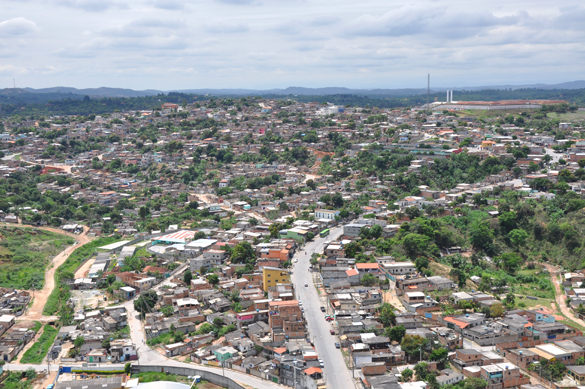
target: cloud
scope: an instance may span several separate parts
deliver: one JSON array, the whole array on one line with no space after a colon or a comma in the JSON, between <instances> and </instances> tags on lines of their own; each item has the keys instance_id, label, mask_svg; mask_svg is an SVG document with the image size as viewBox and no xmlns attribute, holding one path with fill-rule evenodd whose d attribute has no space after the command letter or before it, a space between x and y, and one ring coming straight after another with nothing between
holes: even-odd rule
<instances>
[{"instance_id":1,"label":"cloud","mask_svg":"<svg viewBox=\"0 0 585 389\"><path fill-rule=\"evenodd\" d=\"M226 34L244 33L250 30L247 24L225 24L221 22L217 22L213 24L206 26L206 31L217 34L221 34L228 33Z\"/></svg>"},{"instance_id":2,"label":"cloud","mask_svg":"<svg viewBox=\"0 0 585 389\"><path fill-rule=\"evenodd\" d=\"M181 20L163 20L154 18L152 19L139 19L126 24L108 28L98 31L99 35L114 37L145 37L170 35L177 32L179 30L185 25Z\"/></svg>"},{"instance_id":3,"label":"cloud","mask_svg":"<svg viewBox=\"0 0 585 389\"><path fill-rule=\"evenodd\" d=\"M152 3L154 7L160 9L173 11L178 10L185 10L186 8L185 3L181 1L175 0L157 0Z\"/></svg>"},{"instance_id":4,"label":"cloud","mask_svg":"<svg viewBox=\"0 0 585 389\"><path fill-rule=\"evenodd\" d=\"M23 17L18 17L6 21L0 22L0 36L8 37L11 36L23 36L32 34L39 31L37 24Z\"/></svg>"},{"instance_id":5,"label":"cloud","mask_svg":"<svg viewBox=\"0 0 585 389\"><path fill-rule=\"evenodd\" d=\"M362 36L377 36L398 37L428 35L441 38L460 39L475 36L480 33L485 32L497 27L515 25L525 21L528 15L524 13L499 17L490 12L481 10L464 12L445 7L420 7L406 6L378 16L368 14L360 16L350 27L347 34Z\"/></svg>"},{"instance_id":6,"label":"cloud","mask_svg":"<svg viewBox=\"0 0 585 389\"><path fill-rule=\"evenodd\" d=\"M109 0L54 0L55 4L71 8L78 9L91 12L103 12L112 8L127 9L129 8L127 4L122 2L115 1Z\"/></svg>"}]
</instances>

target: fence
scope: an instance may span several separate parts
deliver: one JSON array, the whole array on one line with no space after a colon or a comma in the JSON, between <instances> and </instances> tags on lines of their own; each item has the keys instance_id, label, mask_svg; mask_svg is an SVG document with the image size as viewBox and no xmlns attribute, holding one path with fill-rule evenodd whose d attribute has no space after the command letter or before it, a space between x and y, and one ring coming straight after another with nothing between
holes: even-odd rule
<instances>
[{"instance_id":1,"label":"fence","mask_svg":"<svg viewBox=\"0 0 585 389\"><path fill-rule=\"evenodd\" d=\"M145 372L158 372L171 374L185 376L200 376L202 380L207 381L224 388L233 389L245 389L245 388L230 378L222 376L222 375L207 371L193 368L174 367L166 366L158 366L132 365L132 372L133 374Z\"/></svg>"}]
</instances>

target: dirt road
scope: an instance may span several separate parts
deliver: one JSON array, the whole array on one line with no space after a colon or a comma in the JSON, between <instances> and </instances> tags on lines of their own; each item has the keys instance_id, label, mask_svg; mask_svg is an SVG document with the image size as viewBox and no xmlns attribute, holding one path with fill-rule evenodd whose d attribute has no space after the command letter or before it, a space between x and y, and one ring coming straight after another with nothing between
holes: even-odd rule
<instances>
[{"instance_id":1,"label":"dirt road","mask_svg":"<svg viewBox=\"0 0 585 389\"><path fill-rule=\"evenodd\" d=\"M553 266L549 264L543 264L547 269L551 275L552 282L554 286L555 290L555 298L557 305L563 314L575 322L585 327L585 321L582 320L575 316L573 312L566 305L566 297L561 289L560 276L560 270Z\"/></svg>"},{"instance_id":2,"label":"dirt road","mask_svg":"<svg viewBox=\"0 0 585 389\"><path fill-rule=\"evenodd\" d=\"M58 267L62 265L71 253L78 248L90 242L92 240L86 235L89 229L85 226L83 234L77 235L68 234L56 229L39 227L39 228L71 236L75 238L78 242L78 244L69 247L54 257L45 274L45 283L42 290L34 292L34 299L32 307L22 316L23 319L32 320L38 320L43 321L54 320L54 317L43 317L42 312L49 296L55 287L55 273Z\"/></svg>"}]
</instances>

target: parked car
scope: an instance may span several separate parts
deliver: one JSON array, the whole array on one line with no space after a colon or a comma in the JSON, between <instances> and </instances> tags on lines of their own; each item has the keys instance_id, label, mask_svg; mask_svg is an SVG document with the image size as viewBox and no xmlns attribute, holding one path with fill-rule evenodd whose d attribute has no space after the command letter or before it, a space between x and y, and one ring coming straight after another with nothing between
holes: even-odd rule
<instances>
[{"instance_id":1,"label":"parked car","mask_svg":"<svg viewBox=\"0 0 585 389\"><path fill-rule=\"evenodd\" d=\"M324 361L321 359L318 360L321 367L323 368L324 366Z\"/></svg>"},{"instance_id":2,"label":"parked car","mask_svg":"<svg viewBox=\"0 0 585 389\"><path fill-rule=\"evenodd\" d=\"M308 283L305 283L305 287L308 287Z\"/></svg>"},{"instance_id":3,"label":"parked car","mask_svg":"<svg viewBox=\"0 0 585 389\"><path fill-rule=\"evenodd\" d=\"M340 347L340 345L337 341L335 344L335 347L339 349Z\"/></svg>"},{"instance_id":4,"label":"parked car","mask_svg":"<svg viewBox=\"0 0 585 389\"><path fill-rule=\"evenodd\" d=\"M326 311L324 306L321 306L320 309L323 313L324 312Z\"/></svg>"},{"instance_id":5,"label":"parked car","mask_svg":"<svg viewBox=\"0 0 585 389\"><path fill-rule=\"evenodd\" d=\"M331 335L335 335L335 330L331 329L330 332Z\"/></svg>"}]
</instances>

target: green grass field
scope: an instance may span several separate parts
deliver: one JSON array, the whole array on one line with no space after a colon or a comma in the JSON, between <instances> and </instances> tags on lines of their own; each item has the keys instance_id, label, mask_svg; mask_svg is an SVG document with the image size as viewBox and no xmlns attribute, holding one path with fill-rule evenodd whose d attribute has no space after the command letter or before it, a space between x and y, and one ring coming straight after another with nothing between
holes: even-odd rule
<instances>
[{"instance_id":1,"label":"green grass field","mask_svg":"<svg viewBox=\"0 0 585 389\"><path fill-rule=\"evenodd\" d=\"M32 347L26 351L20 360L20 363L27 364L29 363L34 364L40 364L43 360L54 341L58 333L58 329L46 324L40 337L38 341L34 343Z\"/></svg>"},{"instance_id":2,"label":"green grass field","mask_svg":"<svg viewBox=\"0 0 585 389\"><path fill-rule=\"evenodd\" d=\"M560 119L562 122L581 121L585 120L585 111L577 111L575 112L568 112L563 114L559 114L552 112L547 114L548 117L552 119Z\"/></svg>"},{"instance_id":3,"label":"green grass field","mask_svg":"<svg viewBox=\"0 0 585 389\"><path fill-rule=\"evenodd\" d=\"M34 286L37 290L42 288L44 284L44 274L47 266L53 258L67 247L74 243L74 239L70 237L51 232L33 228L3 227L0 230L0 286L19 289L30 289Z\"/></svg>"}]
</instances>

